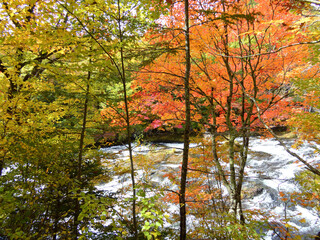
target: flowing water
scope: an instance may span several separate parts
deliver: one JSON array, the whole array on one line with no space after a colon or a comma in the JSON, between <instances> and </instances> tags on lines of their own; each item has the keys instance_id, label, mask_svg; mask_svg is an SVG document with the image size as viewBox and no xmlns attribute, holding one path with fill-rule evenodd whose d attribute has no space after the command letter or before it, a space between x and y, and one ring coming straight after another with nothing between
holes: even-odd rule
<instances>
[{"instance_id":1,"label":"flowing water","mask_svg":"<svg viewBox=\"0 0 320 240\"><path fill-rule=\"evenodd\" d=\"M278 228L285 227L284 222L295 228L293 235L300 236L304 239L313 239L310 235L317 234L320 230L320 219L319 212L312 208L299 203L299 201L290 201L290 193L295 192L300 192L300 188L295 180L295 175L304 169L303 165L285 151L275 139L266 139L252 138L250 145L250 151L246 171L246 176L243 189L251 189L251 194L243 199L243 208L252 210L256 209L266 212L269 216L269 225L274 226L274 231L270 230L266 232L266 236L262 239L271 240L281 239L281 232L277 231ZM164 143L156 145L134 146L134 156L152 154L154 161L147 174L138 165L137 170L137 183L147 181L151 184L155 184L168 187L173 191L178 191L178 186L173 184L169 179L163 176L168 173L179 172L181 157L183 147L182 143ZM130 186L131 182L129 172L120 176L115 176L110 182L97 186L98 189L103 190L108 194L117 195L124 197L130 197L130 191L120 193L120 189ZM128 155L127 146L115 146L103 149L103 151L113 155L108 164L123 166L128 165ZM298 150L291 149L312 163L316 163L320 162L320 155L315 153L315 149L313 145L309 143L303 143ZM168 204L168 213L178 213L178 206L172 204ZM286 144L291 147L293 140L286 140ZM191 148L196 147L196 144L190 144ZM189 219L190 224L196 220ZM288 197L287 201L283 198Z\"/></svg>"}]
</instances>

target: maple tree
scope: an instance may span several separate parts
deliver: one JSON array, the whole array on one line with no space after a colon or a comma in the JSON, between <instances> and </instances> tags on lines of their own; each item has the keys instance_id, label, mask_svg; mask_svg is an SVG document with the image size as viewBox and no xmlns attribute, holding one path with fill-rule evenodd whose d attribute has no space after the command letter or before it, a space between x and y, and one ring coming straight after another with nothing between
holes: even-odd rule
<instances>
[{"instance_id":1,"label":"maple tree","mask_svg":"<svg viewBox=\"0 0 320 240\"><path fill-rule=\"evenodd\" d=\"M288 110L294 103L288 100L292 93L290 86L290 81L292 77L305 63L296 59L303 59L306 47L300 46L293 47L297 43L308 40L303 31L303 21L298 21L301 17L289 12L287 8L279 4L267 1L253 2L240 1L236 4L232 2L222 2L214 8L203 9L201 18L194 17L190 31L191 39L191 56L193 66L191 76L192 108L192 120L196 123L204 125L212 135L212 158L222 182L227 189L230 197L230 209L233 213L234 220L244 224L245 220L241 205L241 195L249 146L249 139L255 131L259 131L263 126L258 119L260 114L264 121L275 126L283 124L285 120L289 118ZM184 97L182 92L184 70L181 63L185 61L182 55L163 55L152 64L142 69L134 85L143 90L135 94L139 102L148 102L140 112L145 114L145 118L154 117L147 129L172 126L178 128L184 121L185 113L182 109ZM167 25L177 27L183 20L178 6L167 21ZM172 43L179 47L183 40L179 34L179 30L174 30L164 37L172 39ZM226 142L226 149L221 152L221 132ZM237 143L236 138L241 138L241 142ZM285 46L292 45L290 49Z\"/></svg>"}]
</instances>

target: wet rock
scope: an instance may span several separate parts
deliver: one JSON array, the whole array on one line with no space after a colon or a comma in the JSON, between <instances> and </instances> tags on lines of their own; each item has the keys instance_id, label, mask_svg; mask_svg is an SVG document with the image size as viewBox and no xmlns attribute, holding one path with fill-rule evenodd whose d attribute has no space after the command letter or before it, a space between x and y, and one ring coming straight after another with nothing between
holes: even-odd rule
<instances>
[{"instance_id":1,"label":"wet rock","mask_svg":"<svg viewBox=\"0 0 320 240\"><path fill-rule=\"evenodd\" d=\"M166 161L168 163L178 164L181 163L182 159L182 155L180 154L170 154L172 155L168 155Z\"/></svg>"},{"instance_id":2,"label":"wet rock","mask_svg":"<svg viewBox=\"0 0 320 240\"><path fill-rule=\"evenodd\" d=\"M270 154L265 152L259 151L252 151L251 153L250 151L250 156L252 159L259 160L263 161L272 159L274 157Z\"/></svg>"},{"instance_id":3,"label":"wet rock","mask_svg":"<svg viewBox=\"0 0 320 240\"><path fill-rule=\"evenodd\" d=\"M243 194L243 199L248 201L244 201L244 205L246 208L250 208L250 204L254 202L255 204L259 206L259 208L264 208L271 209L278 206L282 203L277 190L265 185L262 181L258 180L256 182L252 182L246 183L244 187L243 188L244 196Z\"/></svg>"},{"instance_id":4,"label":"wet rock","mask_svg":"<svg viewBox=\"0 0 320 240\"><path fill-rule=\"evenodd\" d=\"M191 159L192 158L196 158L197 159L203 157L203 155L201 154L190 154Z\"/></svg>"},{"instance_id":5,"label":"wet rock","mask_svg":"<svg viewBox=\"0 0 320 240\"><path fill-rule=\"evenodd\" d=\"M258 196L264 192L271 194L273 200L278 200L278 196L274 196L274 195L278 195L278 192L274 189L264 184L261 180L258 179L254 182L250 182L245 185L243 190L246 191L248 191L248 196L250 196L250 198L254 198L254 197Z\"/></svg>"},{"instance_id":6,"label":"wet rock","mask_svg":"<svg viewBox=\"0 0 320 240\"><path fill-rule=\"evenodd\" d=\"M264 189L262 186L252 184L254 185L248 187L244 187L243 190L243 199L251 199L263 193Z\"/></svg>"},{"instance_id":7,"label":"wet rock","mask_svg":"<svg viewBox=\"0 0 320 240\"><path fill-rule=\"evenodd\" d=\"M309 225L310 224L306 221L300 221L304 218L300 218L299 217L295 218L292 218L291 221L293 223L300 227L305 228L303 227L308 227Z\"/></svg>"}]
</instances>

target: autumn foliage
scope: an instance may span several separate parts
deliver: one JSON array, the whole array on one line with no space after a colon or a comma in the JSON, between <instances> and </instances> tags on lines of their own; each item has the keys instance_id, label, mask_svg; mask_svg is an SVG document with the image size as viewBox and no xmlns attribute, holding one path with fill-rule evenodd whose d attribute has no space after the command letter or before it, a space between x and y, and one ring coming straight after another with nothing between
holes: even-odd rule
<instances>
[{"instance_id":1,"label":"autumn foliage","mask_svg":"<svg viewBox=\"0 0 320 240\"><path fill-rule=\"evenodd\" d=\"M8 0L0 4L0 234L11 239L146 239L176 238L179 233L174 225L178 218L175 214L166 216L168 204L176 205L179 201L179 192L154 186L150 179L163 159L171 154L151 152L150 158L132 154L133 148L141 143L144 135L168 132L178 135L186 128L186 89L190 90L192 133L200 133L193 140L197 147L186 153L187 164L186 203L188 217L198 219L188 227L189 238L232 239L259 239L258 226L268 223L268 213L242 208L242 199L248 189L243 189L251 137L260 134L268 137L267 127L286 126L298 135L297 148L305 140L319 143L320 126L319 41L319 13L314 14L314 7L306 2L286 0L189 0L190 22L190 58L186 57L186 39L184 1L164 0L85 0L81 1L25 0L16 1ZM319 213L319 176L310 175L310 169L295 176L301 191L292 193L281 192L278 197L285 203L295 203L312 208ZM102 141L129 143L130 164L124 159L116 159L116 154L104 154L98 149ZM130 172L132 181L114 194L98 190L97 185L125 176ZM168 180L172 186L179 188L181 167L158 177ZM187 60L191 61L190 86L186 87L186 66ZM317 159L308 160L315 170L320 168ZM287 234L287 225L277 226ZM178 163L180 156L175 155L174 165ZM315 154L320 153L315 144Z\"/></svg>"},{"instance_id":2,"label":"autumn foliage","mask_svg":"<svg viewBox=\"0 0 320 240\"><path fill-rule=\"evenodd\" d=\"M191 83L192 99L192 120L208 127L213 124L213 116L209 109L210 101L213 103L219 132L227 131L226 118L230 116L230 122L237 129L242 128L243 124L250 125L250 130L254 130L262 126L257 121L256 108L249 97L256 99L261 112L265 120L271 125L281 125L289 116L288 110L294 104L289 97L291 92L291 79L307 64L303 61L306 53L303 47L283 48L288 45L306 40L306 35L301 30L303 23L299 24L299 16L289 12L281 6L269 1L264 1L253 3L242 1L237 3L228 3L223 7L212 9L208 8L206 13L198 6L194 6L193 25L191 29L192 69ZM174 54L164 54L154 62L141 70L133 82L133 86L136 90L133 96L135 109L142 118L148 121L147 129L170 126L175 127L180 127L184 120L183 105L183 80L184 72L183 68L184 56L178 52ZM179 27L181 20L181 6L177 5L172 10L174 16L163 20L169 27ZM183 45L183 37L179 34L179 30L173 30L165 35L166 40L171 40L176 48ZM228 100L231 108L227 109Z\"/></svg>"},{"instance_id":3,"label":"autumn foliage","mask_svg":"<svg viewBox=\"0 0 320 240\"><path fill-rule=\"evenodd\" d=\"M192 15L190 32L191 48L191 77L190 81L192 121L194 128L210 132L212 136L212 147L204 158L191 159L190 166L190 179L199 179L196 183L189 182L187 195L189 211L201 217L201 212L206 210L200 207L203 203L212 207L219 205L219 209L224 209L224 214L234 212L220 222L222 228L230 222L241 228L246 220L257 213L250 212L242 213L241 195L249 146L249 137L256 132L266 134L265 124L272 127L286 126L295 112L301 112L293 121L296 126L298 120L301 124L300 130L304 128L310 133L311 129L318 129L317 124L309 128L311 114L306 114L306 106L317 108L317 79L310 85L308 90L302 88L304 99L299 98L297 90L299 84L292 79L311 79L319 74L317 65L309 62L309 47L305 43L313 40L313 35L309 33L308 20L295 13L301 11L301 5L294 6L296 12L292 11L292 3L269 1L225 1L221 2L205 1L190 1ZM141 69L132 81L133 93L131 97L132 116L137 119L136 123L145 125L144 131L155 130L164 131L183 127L185 118L184 107L184 94L185 58L182 51L185 39L181 31L183 27L183 4L176 2L170 10L170 15L162 17L161 22L170 30L162 33L151 33L146 36L146 41L165 41L171 43L172 52L162 55ZM219 189L209 188L205 181L212 168L216 169L214 180L227 188L229 197L224 199ZM241 238L260 238L253 232L243 227L243 235L232 235L226 236L224 231L220 237ZM212 213L213 220L219 223L219 211ZM236 150L236 138L242 138L240 149ZM167 198L177 202L177 196L170 192ZM290 238L288 230L280 228L282 232ZM216 136L224 134L224 140ZM312 114L313 118L318 118L318 114ZM316 136L318 131L314 131L312 136ZM169 176L174 182L175 176ZM222 205L226 200L228 205ZM210 221L206 218L204 224Z\"/></svg>"}]
</instances>

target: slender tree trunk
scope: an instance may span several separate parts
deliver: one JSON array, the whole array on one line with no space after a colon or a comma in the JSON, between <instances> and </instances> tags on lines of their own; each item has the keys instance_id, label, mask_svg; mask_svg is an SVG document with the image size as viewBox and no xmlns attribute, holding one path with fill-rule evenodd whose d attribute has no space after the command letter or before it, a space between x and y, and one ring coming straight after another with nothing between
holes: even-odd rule
<instances>
[{"instance_id":1,"label":"slender tree trunk","mask_svg":"<svg viewBox=\"0 0 320 240\"><path fill-rule=\"evenodd\" d=\"M237 199L239 206L240 222L241 224L245 224L245 218L243 212L242 206L242 202L241 195L243 182L244 176L244 171L246 166L249 148L249 137L246 129L246 125L243 126L245 126L243 131L242 134L242 145L240 155L241 153L240 160L241 160L240 165L238 180L237 185L237 195L238 199Z\"/></svg>"},{"instance_id":2,"label":"slender tree trunk","mask_svg":"<svg viewBox=\"0 0 320 240\"><path fill-rule=\"evenodd\" d=\"M87 120L88 105L89 99L89 92L90 88L89 81L91 77L91 73L89 70L87 78L87 84L85 100L84 104L83 117L82 129L81 130L79 145L79 151L77 167L77 179L79 187L81 189L82 185L81 187L82 180L81 178L82 172L82 160L83 158L84 140L85 135ZM73 237L74 239L78 239L78 228L79 222L78 218L80 213L80 203L78 199L76 197L75 202L74 225L73 228ZM80 194L80 189L79 191L78 189L76 196L78 197Z\"/></svg>"},{"instance_id":3,"label":"slender tree trunk","mask_svg":"<svg viewBox=\"0 0 320 240\"><path fill-rule=\"evenodd\" d=\"M130 119L129 112L129 108L127 95L126 76L125 68L124 63L124 50L122 46L123 40L123 34L121 26L121 15L120 0L117 1L118 7L118 26L119 36L121 47L120 47L121 69L121 78L123 86L124 95L124 99L126 116L126 123L127 137L129 154L131 170L132 191L133 193L132 206L133 228L135 239L138 239L138 234L136 216L136 193L135 178L134 173L135 175L132 150L131 135Z\"/></svg>"},{"instance_id":4,"label":"slender tree trunk","mask_svg":"<svg viewBox=\"0 0 320 240\"><path fill-rule=\"evenodd\" d=\"M2 174L4 163L4 158L0 160L0 176L2 176Z\"/></svg>"},{"instance_id":5,"label":"slender tree trunk","mask_svg":"<svg viewBox=\"0 0 320 240\"><path fill-rule=\"evenodd\" d=\"M188 0L184 0L185 6L185 58L186 56L185 63L186 61L185 68L185 79L184 83L185 93L185 118L184 141L184 145L182 165L181 174L180 193L179 197L180 211L180 240L186 240L187 235L186 222L186 186L188 163L189 148L190 128L190 92L189 83L191 66L190 57L190 49L189 26L189 4Z\"/></svg>"},{"instance_id":6,"label":"slender tree trunk","mask_svg":"<svg viewBox=\"0 0 320 240\"><path fill-rule=\"evenodd\" d=\"M84 140L86 128L87 118L88 108L89 96L89 92L90 88L89 81L92 73L88 72L88 76L87 80L88 80L86 91L85 101L84 106L83 121L81 133L80 138L79 150L78 165L78 174L77 178L79 182L81 182L82 168L83 151L84 147Z\"/></svg>"},{"instance_id":7,"label":"slender tree trunk","mask_svg":"<svg viewBox=\"0 0 320 240\"><path fill-rule=\"evenodd\" d=\"M224 171L219 161L219 157L217 151L217 122L216 110L213 99L213 94L214 90L212 87L211 91L210 102L210 110L212 117L213 124L210 132L212 139L212 148L213 160L215 164L218 171L219 178L227 189L229 193L230 191L231 193L231 189Z\"/></svg>"},{"instance_id":8,"label":"slender tree trunk","mask_svg":"<svg viewBox=\"0 0 320 240\"><path fill-rule=\"evenodd\" d=\"M59 230L58 231L59 216L60 204L59 199L59 195L57 195L56 198L56 200L54 204L55 205L53 217L53 235L52 239L55 240L57 239L57 235Z\"/></svg>"},{"instance_id":9,"label":"slender tree trunk","mask_svg":"<svg viewBox=\"0 0 320 240\"><path fill-rule=\"evenodd\" d=\"M120 48L121 68L117 63L110 53L106 49L97 39L87 28L76 15L71 12L64 4L60 4L66 11L76 18L79 23L83 28L89 35L98 45L106 54L110 59L112 63L115 66L120 77L123 85L124 94L124 98L126 117L126 124L128 140L131 169L131 174L133 194L133 210L132 208L133 216L133 223L135 238L138 238L137 224L136 217L136 192L135 188L134 169L133 158L132 154L131 135L130 122L128 106L126 86L126 79L124 63L123 46L122 48L123 39L123 35L121 27L121 19L120 4L120 0L117 1L118 9L118 22L119 38L121 46Z\"/></svg>"}]
</instances>

